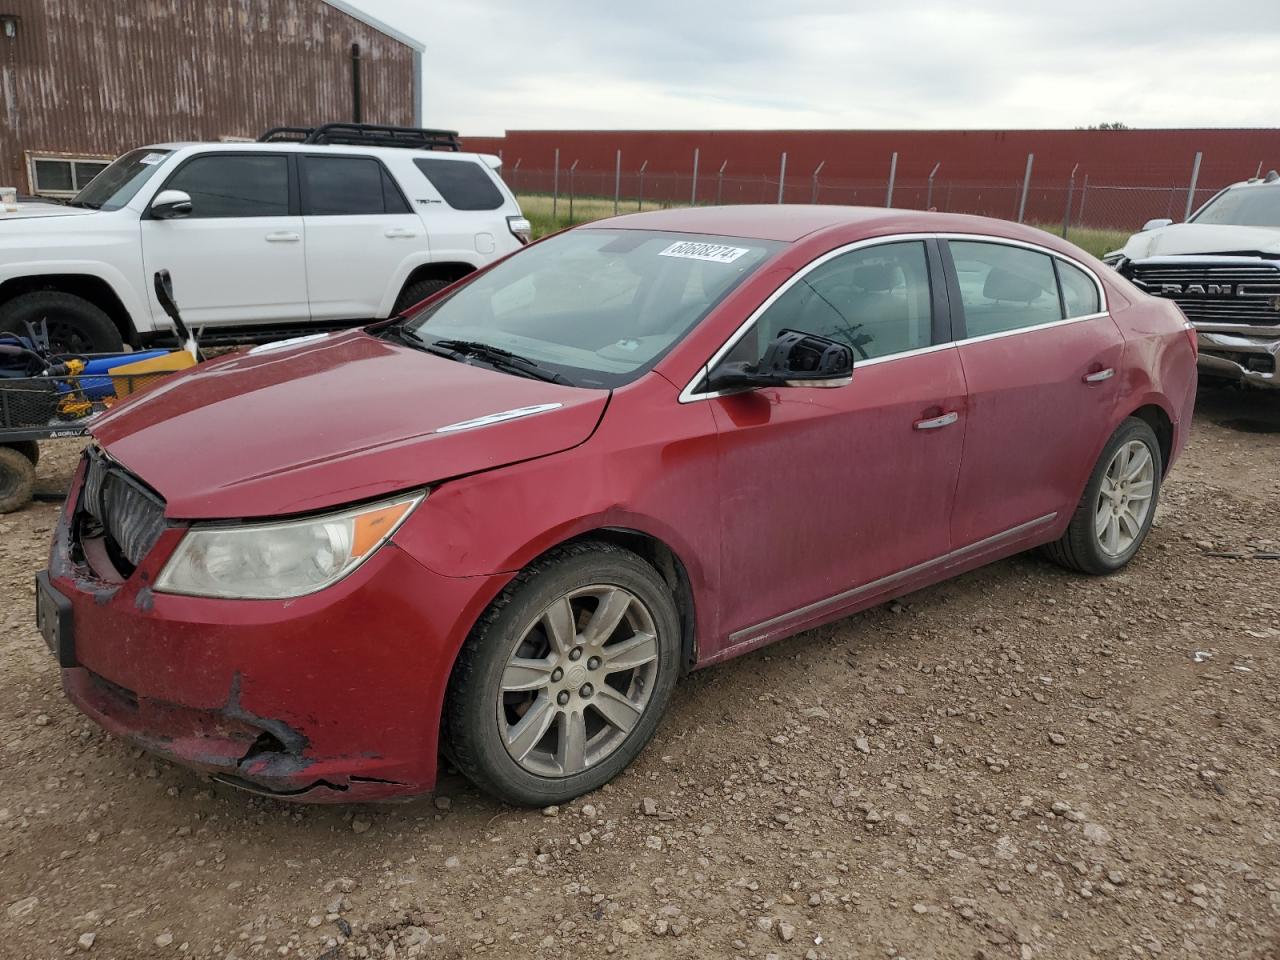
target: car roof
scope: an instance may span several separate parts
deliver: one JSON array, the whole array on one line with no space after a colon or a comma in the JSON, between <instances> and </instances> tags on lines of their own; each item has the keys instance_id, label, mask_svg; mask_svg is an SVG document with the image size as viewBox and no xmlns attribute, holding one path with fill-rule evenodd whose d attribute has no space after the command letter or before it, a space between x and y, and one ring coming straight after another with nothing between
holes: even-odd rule
<instances>
[{"instance_id":1,"label":"car roof","mask_svg":"<svg viewBox=\"0 0 1280 960\"><path fill-rule=\"evenodd\" d=\"M597 221L579 228L616 228L679 232L787 242L795 242L809 235L829 230L854 227L867 237L886 234L943 233L973 234L1025 241L1058 250L1078 258L1080 251L1041 230L993 218L929 211L828 205L772 204L682 208L631 214Z\"/></svg>"}]
</instances>

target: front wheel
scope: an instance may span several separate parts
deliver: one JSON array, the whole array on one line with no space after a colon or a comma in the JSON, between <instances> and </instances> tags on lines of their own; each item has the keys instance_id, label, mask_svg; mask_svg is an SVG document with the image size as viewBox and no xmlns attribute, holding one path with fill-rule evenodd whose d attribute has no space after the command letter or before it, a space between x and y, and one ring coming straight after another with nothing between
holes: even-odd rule
<instances>
[{"instance_id":1,"label":"front wheel","mask_svg":"<svg viewBox=\"0 0 1280 960\"><path fill-rule=\"evenodd\" d=\"M637 555L608 543L579 543L557 549L522 572L482 616L462 650L450 680L445 709L446 734L456 765L477 787L509 803L536 806L561 803L602 786L624 769L652 737L671 695L679 667L679 619L670 590L655 570Z\"/></svg>"},{"instance_id":2,"label":"front wheel","mask_svg":"<svg viewBox=\"0 0 1280 960\"><path fill-rule=\"evenodd\" d=\"M1123 422L1109 440L1091 474L1080 502L1064 535L1044 549L1051 559L1069 569L1095 575L1105 575L1123 568L1137 552L1149 532L1157 507L1163 469L1160 445L1151 427L1142 419L1130 417Z\"/></svg>"}]
</instances>

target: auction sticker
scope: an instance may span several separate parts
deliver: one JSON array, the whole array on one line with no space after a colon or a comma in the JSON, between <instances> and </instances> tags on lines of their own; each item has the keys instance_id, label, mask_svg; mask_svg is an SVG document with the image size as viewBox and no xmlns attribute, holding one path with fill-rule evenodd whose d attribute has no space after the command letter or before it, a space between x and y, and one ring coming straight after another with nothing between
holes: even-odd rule
<instances>
[{"instance_id":1,"label":"auction sticker","mask_svg":"<svg viewBox=\"0 0 1280 960\"><path fill-rule=\"evenodd\" d=\"M679 241L659 252L661 256L725 263L731 263L750 251L749 249L703 242L689 241Z\"/></svg>"},{"instance_id":2,"label":"auction sticker","mask_svg":"<svg viewBox=\"0 0 1280 960\"><path fill-rule=\"evenodd\" d=\"M160 163L166 158L167 154L163 153L149 153L137 161L145 165L154 165Z\"/></svg>"}]
</instances>

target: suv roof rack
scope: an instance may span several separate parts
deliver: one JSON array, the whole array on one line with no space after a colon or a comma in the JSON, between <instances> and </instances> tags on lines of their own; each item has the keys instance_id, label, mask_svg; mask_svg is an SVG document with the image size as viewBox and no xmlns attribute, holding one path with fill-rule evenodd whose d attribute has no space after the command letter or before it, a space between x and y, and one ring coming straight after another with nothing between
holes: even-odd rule
<instances>
[{"instance_id":1,"label":"suv roof rack","mask_svg":"<svg viewBox=\"0 0 1280 960\"><path fill-rule=\"evenodd\" d=\"M258 137L258 142L288 142L319 145L353 145L395 147L410 149L439 149L460 151L461 147L457 131L345 122L334 122L311 128L284 126L271 128Z\"/></svg>"}]
</instances>

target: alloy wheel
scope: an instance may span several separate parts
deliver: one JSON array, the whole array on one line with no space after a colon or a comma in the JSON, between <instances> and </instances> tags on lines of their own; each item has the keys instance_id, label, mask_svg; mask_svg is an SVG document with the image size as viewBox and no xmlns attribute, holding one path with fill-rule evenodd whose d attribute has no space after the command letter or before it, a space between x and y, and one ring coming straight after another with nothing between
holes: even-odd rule
<instances>
[{"instance_id":1,"label":"alloy wheel","mask_svg":"<svg viewBox=\"0 0 1280 960\"><path fill-rule=\"evenodd\" d=\"M509 755L526 771L542 777L567 778L601 762L617 749L640 720L652 694L659 667L659 645L653 615L636 595L616 585L594 584L574 590L552 602L524 632L516 644L503 670L497 704L497 720L502 741Z\"/></svg>"},{"instance_id":2,"label":"alloy wheel","mask_svg":"<svg viewBox=\"0 0 1280 960\"><path fill-rule=\"evenodd\" d=\"M1094 531L1101 549L1107 556L1118 557L1129 551L1142 534L1152 508L1155 485L1155 465L1150 449L1142 440L1132 439L1120 446L1113 455L1103 475L1095 510Z\"/></svg>"}]
</instances>

